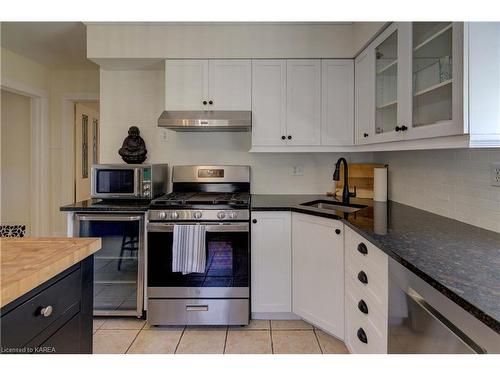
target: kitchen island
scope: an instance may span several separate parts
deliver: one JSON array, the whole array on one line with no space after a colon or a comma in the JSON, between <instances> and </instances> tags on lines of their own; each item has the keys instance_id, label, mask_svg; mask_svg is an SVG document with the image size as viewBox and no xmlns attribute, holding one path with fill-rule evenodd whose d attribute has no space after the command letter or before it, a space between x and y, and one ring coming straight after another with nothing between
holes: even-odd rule
<instances>
[{"instance_id":1,"label":"kitchen island","mask_svg":"<svg viewBox=\"0 0 500 375\"><path fill-rule=\"evenodd\" d=\"M10 238L0 240L1 258L1 298L0 302L1 314L1 353L92 353L92 344L93 254L101 248L101 240L97 238Z\"/></svg>"}]
</instances>

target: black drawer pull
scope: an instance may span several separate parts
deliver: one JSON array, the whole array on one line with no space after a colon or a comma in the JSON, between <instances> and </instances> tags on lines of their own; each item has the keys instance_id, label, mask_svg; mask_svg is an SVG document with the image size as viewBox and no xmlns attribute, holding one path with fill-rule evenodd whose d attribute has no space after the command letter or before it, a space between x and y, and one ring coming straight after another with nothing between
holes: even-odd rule
<instances>
[{"instance_id":1,"label":"black drawer pull","mask_svg":"<svg viewBox=\"0 0 500 375\"><path fill-rule=\"evenodd\" d=\"M254 219L253 218L252 223L256 224L254 223L257 223L257 221L258 220Z\"/></svg>"},{"instance_id":2,"label":"black drawer pull","mask_svg":"<svg viewBox=\"0 0 500 375\"><path fill-rule=\"evenodd\" d=\"M366 255L367 255L368 251L367 246L363 243L359 243L357 247L357 249L361 254Z\"/></svg>"},{"instance_id":3,"label":"black drawer pull","mask_svg":"<svg viewBox=\"0 0 500 375\"><path fill-rule=\"evenodd\" d=\"M359 281L364 284L368 284L368 279L366 273L364 271L360 271L357 276Z\"/></svg>"},{"instance_id":4,"label":"black drawer pull","mask_svg":"<svg viewBox=\"0 0 500 375\"><path fill-rule=\"evenodd\" d=\"M359 340L365 344L367 344L367 336L365 332L362 328L359 328L357 332L357 336Z\"/></svg>"},{"instance_id":5,"label":"black drawer pull","mask_svg":"<svg viewBox=\"0 0 500 375\"><path fill-rule=\"evenodd\" d=\"M368 309L367 305L364 300L361 299L358 303L358 309L365 314L368 314Z\"/></svg>"},{"instance_id":6,"label":"black drawer pull","mask_svg":"<svg viewBox=\"0 0 500 375\"><path fill-rule=\"evenodd\" d=\"M339 229L335 229L335 233L338 235L341 234L341 230Z\"/></svg>"}]
</instances>

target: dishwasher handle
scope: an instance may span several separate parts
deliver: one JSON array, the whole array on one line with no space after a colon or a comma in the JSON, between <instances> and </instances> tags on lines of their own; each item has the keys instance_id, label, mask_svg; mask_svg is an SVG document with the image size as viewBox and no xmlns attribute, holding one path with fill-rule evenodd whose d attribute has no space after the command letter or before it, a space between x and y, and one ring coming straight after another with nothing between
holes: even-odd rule
<instances>
[{"instance_id":1,"label":"dishwasher handle","mask_svg":"<svg viewBox=\"0 0 500 375\"><path fill-rule=\"evenodd\" d=\"M464 344L477 353L481 354L485 354L486 350L480 346L458 327L450 321L438 311L431 305L419 294L412 288L408 287L406 294L412 300L431 316L445 327L461 340Z\"/></svg>"}]
</instances>

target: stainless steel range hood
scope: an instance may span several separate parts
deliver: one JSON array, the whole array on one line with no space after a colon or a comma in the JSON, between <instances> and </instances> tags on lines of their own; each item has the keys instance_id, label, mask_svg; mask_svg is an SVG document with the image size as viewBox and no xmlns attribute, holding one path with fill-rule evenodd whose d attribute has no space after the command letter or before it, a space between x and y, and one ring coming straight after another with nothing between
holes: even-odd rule
<instances>
[{"instance_id":1,"label":"stainless steel range hood","mask_svg":"<svg viewBox=\"0 0 500 375\"><path fill-rule=\"evenodd\" d=\"M199 131L239 132L250 131L251 127L251 111L164 111L158 119L158 126L167 128L176 131L194 132Z\"/></svg>"}]
</instances>

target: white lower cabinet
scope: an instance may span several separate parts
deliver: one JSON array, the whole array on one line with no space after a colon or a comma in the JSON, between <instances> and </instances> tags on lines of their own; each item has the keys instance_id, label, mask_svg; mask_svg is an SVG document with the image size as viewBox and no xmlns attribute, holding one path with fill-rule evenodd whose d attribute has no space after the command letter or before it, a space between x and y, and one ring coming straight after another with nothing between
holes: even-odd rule
<instances>
[{"instance_id":1,"label":"white lower cabinet","mask_svg":"<svg viewBox=\"0 0 500 375\"><path fill-rule=\"evenodd\" d=\"M388 325L388 256L351 229L346 226L345 231L345 288L346 292L345 301L345 342L351 353L367 354L374 353L387 353Z\"/></svg>"},{"instance_id":2,"label":"white lower cabinet","mask_svg":"<svg viewBox=\"0 0 500 375\"><path fill-rule=\"evenodd\" d=\"M344 224L340 221L293 212L292 218L292 312L325 331L341 339L344 339L344 239Z\"/></svg>"},{"instance_id":3,"label":"white lower cabinet","mask_svg":"<svg viewBox=\"0 0 500 375\"><path fill-rule=\"evenodd\" d=\"M292 270L291 259L291 212L260 212L252 211L251 241L251 310L253 318L285 318L291 314L291 274Z\"/></svg>"}]
</instances>

